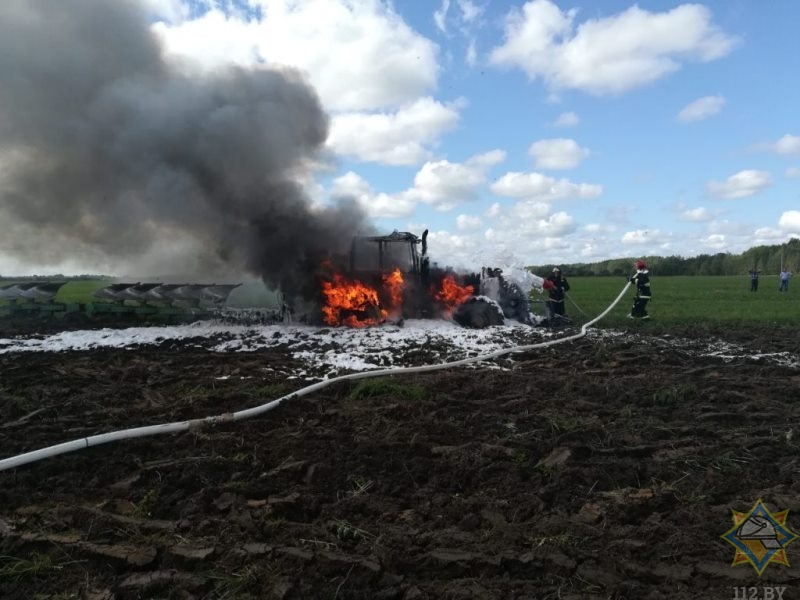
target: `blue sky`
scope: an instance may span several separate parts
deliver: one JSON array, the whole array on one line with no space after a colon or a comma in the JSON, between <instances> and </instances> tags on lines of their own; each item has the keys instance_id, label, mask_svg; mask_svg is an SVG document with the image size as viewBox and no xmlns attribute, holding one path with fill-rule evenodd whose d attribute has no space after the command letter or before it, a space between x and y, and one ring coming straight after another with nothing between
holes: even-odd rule
<instances>
[{"instance_id":1,"label":"blue sky","mask_svg":"<svg viewBox=\"0 0 800 600\"><path fill-rule=\"evenodd\" d=\"M306 70L332 117L329 166L315 173L310 192L321 202L340 196L357 196L381 230L431 230L430 249L446 262L467 264L493 255L523 263L588 262L622 256L739 252L756 244L778 244L800 234L800 88L795 57L800 56L800 4L791 1L757 2L730 0L703 3L549 0L495 2L468 0L369 2L276 0L257 3L260 10L244 15L236 5L195 6L192 19L164 21L162 33L175 50L192 55L194 43L204 39L203 60L214 60L212 46L218 41L230 58L237 23L240 42L266 62L285 62ZM296 35L282 50L257 36L271 36L271 17Z\"/></svg>"},{"instance_id":2,"label":"blue sky","mask_svg":"<svg viewBox=\"0 0 800 600\"><path fill-rule=\"evenodd\" d=\"M800 235L800 80L798 74L800 3L790 0L719 0L693 4L667 1L509 0L140 0L149 6L153 29L169 56L208 67L232 62L250 68L289 66L300 70L316 90L331 120L329 137L319 159L298 175L314 203L323 203L355 197L381 231L430 229L429 250L438 261L460 267L502 261L524 264L587 262L626 256L738 253L754 245L782 243Z\"/></svg>"}]
</instances>

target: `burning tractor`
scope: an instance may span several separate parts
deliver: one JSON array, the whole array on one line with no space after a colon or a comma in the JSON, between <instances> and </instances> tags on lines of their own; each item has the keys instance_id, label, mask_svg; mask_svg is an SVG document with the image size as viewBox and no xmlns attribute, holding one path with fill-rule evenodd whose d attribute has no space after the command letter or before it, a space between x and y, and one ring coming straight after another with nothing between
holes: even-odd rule
<instances>
[{"instance_id":1,"label":"burning tractor","mask_svg":"<svg viewBox=\"0 0 800 600\"><path fill-rule=\"evenodd\" d=\"M531 313L528 292L532 289L543 290L549 282L526 271L511 272L495 268L482 268L480 273L459 274L452 270L432 266L427 255L427 229L420 237L408 232L396 232L382 236L358 236L353 239L346 265L337 267L330 261L325 264L321 276L321 319L327 325L361 327L389 322L402 323L404 319L449 318L463 326L477 328L503 324L507 317L532 326L543 322Z\"/></svg>"}]
</instances>

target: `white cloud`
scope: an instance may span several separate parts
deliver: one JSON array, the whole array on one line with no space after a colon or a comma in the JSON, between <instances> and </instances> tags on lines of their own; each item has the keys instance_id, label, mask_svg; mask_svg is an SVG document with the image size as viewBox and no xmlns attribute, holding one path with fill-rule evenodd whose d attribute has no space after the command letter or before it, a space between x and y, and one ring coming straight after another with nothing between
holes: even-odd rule
<instances>
[{"instance_id":1,"label":"white cloud","mask_svg":"<svg viewBox=\"0 0 800 600\"><path fill-rule=\"evenodd\" d=\"M579 253L581 257L587 262L593 262L603 257L604 247L589 241L583 242L583 243Z\"/></svg>"},{"instance_id":2,"label":"white cloud","mask_svg":"<svg viewBox=\"0 0 800 600\"><path fill-rule=\"evenodd\" d=\"M533 220L538 220L546 218L550 214L551 206L548 202L539 202L530 200L528 201L519 201L511 208L511 218L517 222L523 222Z\"/></svg>"},{"instance_id":3,"label":"white cloud","mask_svg":"<svg viewBox=\"0 0 800 600\"><path fill-rule=\"evenodd\" d=\"M477 52L474 39L471 39L468 46L466 53L465 60L470 67L474 67L477 63Z\"/></svg>"},{"instance_id":4,"label":"white cloud","mask_svg":"<svg viewBox=\"0 0 800 600\"><path fill-rule=\"evenodd\" d=\"M435 145L441 135L455 127L459 119L458 104L445 105L429 97L423 97L393 113L349 113L334 115L327 144L336 153L366 161L377 162L390 165L416 165L430 156L430 147Z\"/></svg>"},{"instance_id":5,"label":"white cloud","mask_svg":"<svg viewBox=\"0 0 800 600\"><path fill-rule=\"evenodd\" d=\"M143 4L148 13L153 15L158 18L172 22L179 22L189 17L190 7L179 0L143 0Z\"/></svg>"},{"instance_id":6,"label":"white cloud","mask_svg":"<svg viewBox=\"0 0 800 600\"><path fill-rule=\"evenodd\" d=\"M678 217L680 221L689 222L703 222L711 220L712 216L708 210L702 207L691 209L687 209L681 212Z\"/></svg>"},{"instance_id":7,"label":"white cloud","mask_svg":"<svg viewBox=\"0 0 800 600\"><path fill-rule=\"evenodd\" d=\"M535 164L536 168L544 169L559 170L572 169L578 166L582 160L589 156L590 151L579 146L575 140L560 138L548 139L538 141L532 144L529 149L529 155L535 158Z\"/></svg>"},{"instance_id":8,"label":"white cloud","mask_svg":"<svg viewBox=\"0 0 800 600\"><path fill-rule=\"evenodd\" d=\"M455 24L457 31L469 41L463 58L468 66L474 67L478 61L474 30L479 26L479 18L485 10L485 6L479 6L470 0L457 0L458 13L450 12L451 0L442 0L440 7L433 14L434 21L438 30L445 35L449 35L448 23Z\"/></svg>"},{"instance_id":9,"label":"white cloud","mask_svg":"<svg viewBox=\"0 0 800 600\"><path fill-rule=\"evenodd\" d=\"M435 11L433 16L435 24L440 31L445 32L447 31L446 24L446 16L449 9L450 4L450 0L442 0L440 8Z\"/></svg>"},{"instance_id":10,"label":"white cloud","mask_svg":"<svg viewBox=\"0 0 800 600\"><path fill-rule=\"evenodd\" d=\"M374 194L372 189L369 183L354 171L350 171L345 174L335 179L331 187L330 193L332 197L339 198L343 198L350 197L359 200L366 200L371 198Z\"/></svg>"},{"instance_id":11,"label":"white cloud","mask_svg":"<svg viewBox=\"0 0 800 600\"><path fill-rule=\"evenodd\" d=\"M484 11L484 6L479 6L470 0L458 0L458 4L462 14L462 19L468 23L475 21Z\"/></svg>"},{"instance_id":12,"label":"white cloud","mask_svg":"<svg viewBox=\"0 0 800 600\"><path fill-rule=\"evenodd\" d=\"M591 223L584 226L583 229L586 232L592 234L600 234L613 232L615 229L613 225L597 223Z\"/></svg>"},{"instance_id":13,"label":"white cloud","mask_svg":"<svg viewBox=\"0 0 800 600\"><path fill-rule=\"evenodd\" d=\"M551 205L545 201L523 200L513 204L506 209L501 207L501 203L494 203L482 216L492 218L492 225L484 230L483 218L461 213L457 218L453 232L432 230L428 238L432 260L455 267L471 268L501 264L517 264L521 266L538 260L545 261L545 255L556 260L565 260L574 255L575 240L570 237L579 229L574 217L563 211L551 212ZM416 192L413 188L402 193L413 198Z\"/></svg>"},{"instance_id":14,"label":"white cloud","mask_svg":"<svg viewBox=\"0 0 800 600\"><path fill-rule=\"evenodd\" d=\"M521 10L513 8L506 17L504 43L491 51L490 60L494 65L521 68L532 79L542 78L552 89L576 89L595 94L621 93L651 82L679 69L686 60L710 61L723 57L731 51L736 41L713 24L710 9L698 4L685 4L664 12L652 13L635 5L613 16L587 20L576 28L573 24L578 11L574 9L564 12L551 0L533 0L526 3Z\"/></svg>"},{"instance_id":15,"label":"white cloud","mask_svg":"<svg viewBox=\"0 0 800 600\"><path fill-rule=\"evenodd\" d=\"M752 150L759 152L769 152L781 155L800 155L800 136L786 134L775 141L765 142L761 142L753 145Z\"/></svg>"},{"instance_id":16,"label":"white cloud","mask_svg":"<svg viewBox=\"0 0 800 600\"><path fill-rule=\"evenodd\" d=\"M389 194L381 192L372 198L369 204L365 206L369 215L376 218L383 217L407 217L413 215L417 202L403 193L395 194Z\"/></svg>"},{"instance_id":17,"label":"white cloud","mask_svg":"<svg viewBox=\"0 0 800 600\"><path fill-rule=\"evenodd\" d=\"M477 233L468 233L454 234L447 231L437 230L430 230L428 238L429 253L433 262L459 269L474 269L488 264L480 257L481 249L485 247Z\"/></svg>"},{"instance_id":18,"label":"white cloud","mask_svg":"<svg viewBox=\"0 0 800 600\"><path fill-rule=\"evenodd\" d=\"M527 258L520 264L529 264L538 260L545 262L541 257L546 252L560 252L568 250L574 241L568 239L577 229L574 217L562 211L551 213L549 204L541 202L527 201L520 201L498 216L495 224L484 232L484 239L489 241L494 255L491 259L495 261L500 260L506 264L513 264L517 256L521 253Z\"/></svg>"},{"instance_id":19,"label":"white cloud","mask_svg":"<svg viewBox=\"0 0 800 600\"><path fill-rule=\"evenodd\" d=\"M531 215L521 219L520 214L528 212L527 207L516 206L510 215L501 219L497 226L486 231L486 238L492 241L505 243L509 248L527 248L540 249L567 248L570 243L565 238L576 231L576 226L574 218L565 212L561 211L550 214L545 213L538 217Z\"/></svg>"},{"instance_id":20,"label":"white cloud","mask_svg":"<svg viewBox=\"0 0 800 600\"><path fill-rule=\"evenodd\" d=\"M577 125L580 121L580 120L577 114L573 112L564 112L559 115L554 123L555 126L562 127L568 127Z\"/></svg>"},{"instance_id":21,"label":"white cloud","mask_svg":"<svg viewBox=\"0 0 800 600\"><path fill-rule=\"evenodd\" d=\"M781 214L778 225L781 231L794 234L800 234L800 211L793 210L791 211L787 211Z\"/></svg>"},{"instance_id":22,"label":"white cloud","mask_svg":"<svg viewBox=\"0 0 800 600\"><path fill-rule=\"evenodd\" d=\"M459 231L466 231L478 229L482 226L482 221L479 217L461 214L456 217L456 226Z\"/></svg>"},{"instance_id":23,"label":"white cloud","mask_svg":"<svg viewBox=\"0 0 800 600\"><path fill-rule=\"evenodd\" d=\"M638 246L648 245L652 246L658 244L662 244L666 241L666 237L660 230L656 229L657 230L637 230L625 232L621 239L622 243L626 245L640 245Z\"/></svg>"},{"instance_id":24,"label":"white cloud","mask_svg":"<svg viewBox=\"0 0 800 600\"><path fill-rule=\"evenodd\" d=\"M788 178L800 178L800 167L788 167L785 172L785 176Z\"/></svg>"},{"instance_id":25,"label":"white cloud","mask_svg":"<svg viewBox=\"0 0 800 600\"><path fill-rule=\"evenodd\" d=\"M705 119L714 115L720 112L726 102L723 96L707 96L698 99L685 106L678 114L676 118L678 121L686 123Z\"/></svg>"},{"instance_id":26,"label":"white cloud","mask_svg":"<svg viewBox=\"0 0 800 600\"><path fill-rule=\"evenodd\" d=\"M508 197L548 202L568 198L579 198L586 199L598 197L603 191L602 185L581 183L577 184L565 179L557 179L535 172L508 172L491 185L491 191L497 195Z\"/></svg>"},{"instance_id":27,"label":"white cloud","mask_svg":"<svg viewBox=\"0 0 800 600\"><path fill-rule=\"evenodd\" d=\"M383 217L407 217L413 214L417 202L403 194L390 194L382 193L376 194L367 181L352 171L334 180L330 192L330 196L335 199L349 198L353 199L373 218Z\"/></svg>"},{"instance_id":28,"label":"white cloud","mask_svg":"<svg viewBox=\"0 0 800 600\"><path fill-rule=\"evenodd\" d=\"M489 168L505 160L505 152L498 150L494 150L483 154L474 156L463 163L452 163L446 160L427 162L415 176L413 188L407 191L408 195L421 201L432 205L439 210L446 211L464 202L475 198L479 187L486 183L486 173Z\"/></svg>"},{"instance_id":29,"label":"white cloud","mask_svg":"<svg viewBox=\"0 0 800 600\"><path fill-rule=\"evenodd\" d=\"M749 197L757 193L770 186L772 182L770 174L766 171L752 170L743 170L729 177L723 182L709 182L708 187L711 194L717 197L728 199L733 199Z\"/></svg>"},{"instance_id":30,"label":"white cloud","mask_svg":"<svg viewBox=\"0 0 800 600\"><path fill-rule=\"evenodd\" d=\"M728 245L727 239L725 235L719 234L712 234L704 238L701 238L700 243L706 247L711 249L720 250L725 249Z\"/></svg>"},{"instance_id":31,"label":"white cloud","mask_svg":"<svg viewBox=\"0 0 800 600\"><path fill-rule=\"evenodd\" d=\"M796 154L800 155L800 136L797 136L786 134L777 141L774 146L774 151L780 154Z\"/></svg>"},{"instance_id":32,"label":"white cloud","mask_svg":"<svg viewBox=\"0 0 800 600\"><path fill-rule=\"evenodd\" d=\"M487 168L498 164L504 161L506 157L506 151L495 149L469 158L466 162L466 164L472 167Z\"/></svg>"},{"instance_id":33,"label":"white cloud","mask_svg":"<svg viewBox=\"0 0 800 600\"><path fill-rule=\"evenodd\" d=\"M780 243L786 239L786 233L778 229L763 227L756 230L753 235L754 236L751 240L751 245L768 245Z\"/></svg>"},{"instance_id":34,"label":"white cloud","mask_svg":"<svg viewBox=\"0 0 800 600\"><path fill-rule=\"evenodd\" d=\"M503 213L496 223L481 232L452 234L444 232L429 235L429 247L435 250L431 256L442 264L462 265L470 269L480 266L515 265L521 266L544 262L575 262L576 249L583 241L572 236L578 229L573 217L564 212L549 213L549 205L543 204L536 210L523 209L520 205L530 204L521 201L507 213ZM524 212L528 216L524 219L519 216Z\"/></svg>"},{"instance_id":35,"label":"white cloud","mask_svg":"<svg viewBox=\"0 0 800 600\"><path fill-rule=\"evenodd\" d=\"M732 221L724 219L710 222L707 227L708 231L712 233L716 233L725 234L729 237L738 237L747 236L752 230L752 225L748 223L744 223L737 221Z\"/></svg>"},{"instance_id":36,"label":"white cloud","mask_svg":"<svg viewBox=\"0 0 800 600\"><path fill-rule=\"evenodd\" d=\"M494 201L489 207L484 214L487 218L495 218L499 216L502 212L501 208L500 203Z\"/></svg>"},{"instance_id":37,"label":"white cloud","mask_svg":"<svg viewBox=\"0 0 800 600\"><path fill-rule=\"evenodd\" d=\"M426 162L416 174L413 186L398 193L376 193L369 183L356 173L349 172L333 181L329 194L333 198L354 198L373 217L404 217L412 215L418 203L422 202L431 205L437 210L445 212L461 204L476 199L479 188L487 182L486 171L505 159L505 152L497 149L472 157L462 163L455 163L445 160Z\"/></svg>"},{"instance_id":38,"label":"white cloud","mask_svg":"<svg viewBox=\"0 0 800 600\"><path fill-rule=\"evenodd\" d=\"M242 15L229 15L214 8L196 19L156 23L153 27L171 53L196 60L209 67L232 62L250 66L261 64L293 66L306 72L328 110L368 110L405 104L434 89L439 71L437 60L438 46L412 29L385 3L375 0L352 1L348 0L252 0L251 4L262 8L263 20L249 19Z\"/></svg>"}]
</instances>

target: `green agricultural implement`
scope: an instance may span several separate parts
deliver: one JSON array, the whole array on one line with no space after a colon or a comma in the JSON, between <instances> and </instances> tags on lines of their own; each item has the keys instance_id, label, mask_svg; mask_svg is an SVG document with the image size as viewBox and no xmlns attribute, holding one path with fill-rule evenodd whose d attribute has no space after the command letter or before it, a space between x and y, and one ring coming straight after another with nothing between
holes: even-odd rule
<instances>
[{"instance_id":1,"label":"green agricultural implement","mask_svg":"<svg viewBox=\"0 0 800 600\"><path fill-rule=\"evenodd\" d=\"M35 280L0 284L0 317L19 318L54 318L79 321L86 320L112 321L116 319L140 319L170 322L209 318L220 315L231 292L242 284L174 284L152 283L113 283L95 290L88 301L58 301L57 296L67 281L51 281Z\"/></svg>"}]
</instances>

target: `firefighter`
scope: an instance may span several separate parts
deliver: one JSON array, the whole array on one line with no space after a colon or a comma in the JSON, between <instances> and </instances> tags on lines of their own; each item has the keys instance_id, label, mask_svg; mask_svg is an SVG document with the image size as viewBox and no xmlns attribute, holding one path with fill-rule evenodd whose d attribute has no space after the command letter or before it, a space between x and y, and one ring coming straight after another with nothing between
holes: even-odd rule
<instances>
[{"instance_id":1,"label":"firefighter","mask_svg":"<svg viewBox=\"0 0 800 600\"><path fill-rule=\"evenodd\" d=\"M549 310L551 316L556 316L565 317L565 292L569 291L570 287L566 277L563 277L559 267L555 267L547 280L552 283L552 287L549 291Z\"/></svg>"},{"instance_id":2,"label":"firefighter","mask_svg":"<svg viewBox=\"0 0 800 600\"><path fill-rule=\"evenodd\" d=\"M636 292L633 304L629 318L633 318L650 319L649 315L646 310L646 307L651 298L651 294L649 273L646 263L642 260L637 260L634 264L637 270L635 274L630 278L630 282L636 286Z\"/></svg>"},{"instance_id":3,"label":"firefighter","mask_svg":"<svg viewBox=\"0 0 800 600\"><path fill-rule=\"evenodd\" d=\"M750 289L751 292L756 292L758 289L760 270L755 266L749 271L751 284Z\"/></svg>"}]
</instances>

